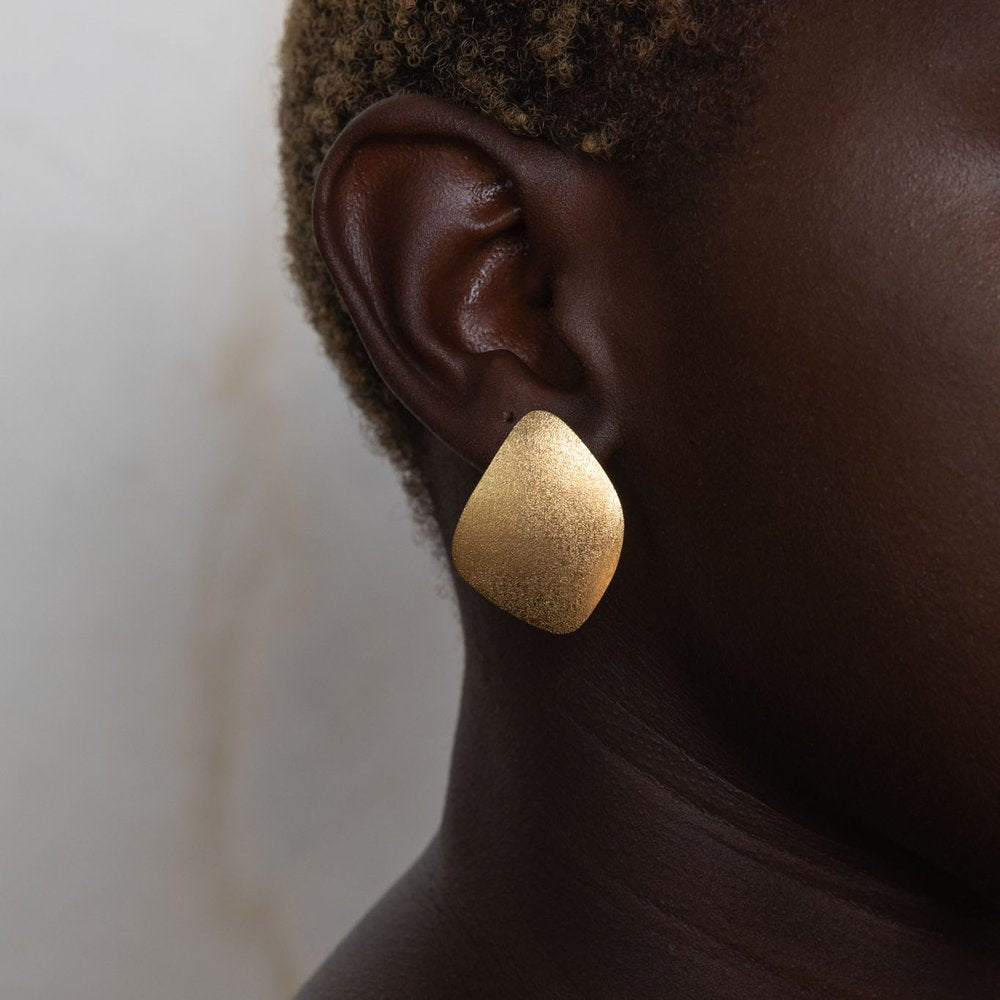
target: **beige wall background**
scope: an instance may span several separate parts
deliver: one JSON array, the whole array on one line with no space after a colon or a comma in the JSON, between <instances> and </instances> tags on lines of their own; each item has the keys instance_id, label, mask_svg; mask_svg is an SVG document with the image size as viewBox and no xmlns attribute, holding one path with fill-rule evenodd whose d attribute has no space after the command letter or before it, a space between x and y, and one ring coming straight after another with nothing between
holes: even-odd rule
<instances>
[{"instance_id":1,"label":"beige wall background","mask_svg":"<svg viewBox=\"0 0 1000 1000\"><path fill-rule=\"evenodd\" d=\"M281 264L281 218L272 120L277 76L274 64L284 5L280 0L179 0L174 3L6 3L0 35L0 444L3 474L0 512L0 995L25 1000L285 999L422 847L438 822L457 702L461 651L457 619L442 571L414 537L406 504L387 463L368 451L338 383L301 317Z\"/></svg>"}]
</instances>

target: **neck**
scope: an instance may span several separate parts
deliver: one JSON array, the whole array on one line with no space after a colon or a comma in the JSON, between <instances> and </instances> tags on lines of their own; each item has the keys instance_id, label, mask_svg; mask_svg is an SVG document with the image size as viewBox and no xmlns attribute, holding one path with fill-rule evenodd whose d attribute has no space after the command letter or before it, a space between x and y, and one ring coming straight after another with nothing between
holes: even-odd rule
<instances>
[{"instance_id":1,"label":"neck","mask_svg":"<svg viewBox=\"0 0 1000 1000\"><path fill-rule=\"evenodd\" d=\"M907 996L909 1000L994 997L1000 980L1000 918L931 866L827 814L807 811L768 774L764 758L729 743L720 724L682 681L684 664L663 652L679 646L666 636L646 634L624 606L601 608L579 634L555 637L520 625L460 587L467 653L466 674L445 816L436 846L438 892L459 918L470 959L495 970L511 996L661 997L665 996L767 998Z\"/></svg>"}]
</instances>

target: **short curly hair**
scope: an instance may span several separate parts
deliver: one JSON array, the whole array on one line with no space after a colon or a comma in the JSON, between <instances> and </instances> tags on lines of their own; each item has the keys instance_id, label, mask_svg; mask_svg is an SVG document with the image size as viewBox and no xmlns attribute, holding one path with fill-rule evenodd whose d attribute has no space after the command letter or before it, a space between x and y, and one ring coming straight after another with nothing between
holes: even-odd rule
<instances>
[{"instance_id":1,"label":"short curly hair","mask_svg":"<svg viewBox=\"0 0 1000 1000\"><path fill-rule=\"evenodd\" d=\"M765 13L775 0L291 0L280 45L279 151L287 216L287 268L300 290L307 315L339 371L350 396L364 414L369 443L385 452L400 472L418 524L429 525L433 508L419 457L419 424L377 375L314 243L311 215L312 193L323 158L348 119L376 100L403 91L440 96L495 120L515 134L536 137L620 164L631 186L683 198L701 183L728 146L751 99L754 56L763 48Z\"/></svg>"}]
</instances>

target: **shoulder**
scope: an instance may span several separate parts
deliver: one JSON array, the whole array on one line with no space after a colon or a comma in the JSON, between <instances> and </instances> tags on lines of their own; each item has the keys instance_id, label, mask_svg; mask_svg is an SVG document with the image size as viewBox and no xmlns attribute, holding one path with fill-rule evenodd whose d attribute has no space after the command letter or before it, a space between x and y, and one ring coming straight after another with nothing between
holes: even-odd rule
<instances>
[{"instance_id":1,"label":"shoulder","mask_svg":"<svg viewBox=\"0 0 1000 1000\"><path fill-rule=\"evenodd\" d=\"M467 1000L471 996L484 999L497 995L483 979L482 963L474 961L462 934L439 891L432 862L426 852L373 907L321 965L297 994L294 1000L390 1000L395 997L410 1000Z\"/></svg>"}]
</instances>

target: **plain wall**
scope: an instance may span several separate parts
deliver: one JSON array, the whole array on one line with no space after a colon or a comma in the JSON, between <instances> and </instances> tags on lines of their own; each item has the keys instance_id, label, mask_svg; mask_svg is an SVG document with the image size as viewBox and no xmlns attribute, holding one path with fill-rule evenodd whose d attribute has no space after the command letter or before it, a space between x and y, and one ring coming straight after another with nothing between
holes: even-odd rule
<instances>
[{"instance_id":1,"label":"plain wall","mask_svg":"<svg viewBox=\"0 0 1000 1000\"><path fill-rule=\"evenodd\" d=\"M30 1000L183 1000L287 998L424 844L438 822L458 697L461 651L457 617L442 569L414 538L408 508L388 462L369 451L338 381L305 323L283 267L274 111L283 2L271 0L190 0L152 5L115 0L40 3L5 4L0 41L0 295L3 334L0 361L0 794L0 996Z\"/></svg>"}]
</instances>

